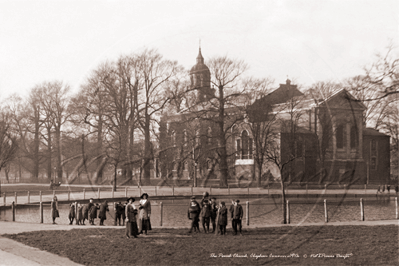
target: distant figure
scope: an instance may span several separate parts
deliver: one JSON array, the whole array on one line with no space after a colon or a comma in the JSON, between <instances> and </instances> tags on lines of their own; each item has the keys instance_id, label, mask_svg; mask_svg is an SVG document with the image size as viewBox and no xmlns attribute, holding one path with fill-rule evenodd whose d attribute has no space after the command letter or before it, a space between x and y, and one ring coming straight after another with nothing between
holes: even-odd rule
<instances>
[{"instance_id":1,"label":"distant figure","mask_svg":"<svg viewBox=\"0 0 399 266\"><path fill-rule=\"evenodd\" d=\"M55 183L54 184L51 180L50 183L50 188L51 190L57 188L55 187L59 187L61 184L61 182Z\"/></svg>"},{"instance_id":2,"label":"distant figure","mask_svg":"<svg viewBox=\"0 0 399 266\"><path fill-rule=\"evenodd\" d=\"M381 192L380 184L377 189L377 194Z\"/></svg>"},{"instance_id":3,"label":"distant figure","mask_svg":"<svg viewBox=\"0 0 399 266\"><path fill-rule=\"evenodd\" d=\"M79 225L83 223L83 206L80 204L78 204L77 207L78 209L76 221L76 224Z\"/></svg>"},{"instance_id":4,"label":"distant figure","mask_svg":"<svg viewBox=\"0 0 399 266\"><path fill-rule=\"evenodd\" d=\"M136 219L137 209L135 205L132 203L136 200L132 197L131 197L127 199L127 203L128 202L125 209L126 221L126 233L125 231L126 238L130 238L132 236L135 238L137 238L138 232L137 223Z\"/></svg>"},{"instance_id":5,"label":"distant figure","mask_svg":"<svg viewBox=\"0 0 399 266\"><path fill-rule=\"evenodd\" d=\"M100 206L99 209L99 213L98 217L100 220L100 226L103 226L104 224L104 220L106 220L106 212L109 211L108 204L109 203L105 200Z\"/></svg>"},{"instance_id":6,"label":"distant figure","mask_svg":"<svg viewBox=\"0 0 399 266\"><path fill-rule=\"evenodd\" d=\"M149 200L148 199L148 195L147 193L143 193L140 198L139 211L139 234L142 234L144 229L144 234L147 235L147 230L152 230L150 221L151 209L151 205Z\"/></svg>"},{"instance_id":7,"label":"distant figure","mask_svg":"<svg viewBox=\"0 0 399 266\"><path fill-rule=\"evenodd\" d=\"M69 224L72 225L75 218L75 203L71 203L70 206L68 218L69 220Z\"/></svg>"},{"instance_id":8,"label":"distant figure","mask_svg":"<svg viewBox=\"0 0 399 266\"><path fill-rule=\"evenodd\" d=\"M91 225L95 225L95 220L97 217L97 211L99 207L98 204L94 204L90 207L89 212L89 221Z\"/></svg>"},{"instance_id":9,"label":"distant figure","mask_svg":"<svg viewBox=\"0 0 399 266\"><path fill-rule=\"evenodd\" d=\"M193 229L195 232L197 228L199 233L199 227L198 223L200 211L201 210L200 206L196 200L195 201L195 196L192 196L188 210L188 219L192 220L191 221L191 226L189 232L190 233L192 233Z\"/></svg>"},{"instance_id":10,"label":"distant figure","mask_svg":"<svg viewBox=\"0 0 399 266\"><path fill-rule=\"evenodd\" d=\"M395 187L395 192L398 193L399 191L399 186L397 184Z\"/></svg>"},{"instance_id":11,"label":"distant figure","mask_svg":"<svg viewBox=\"0 0 399 266\"><path fill-rule=\"evenodd\" d=\"M94 204L93 205L93 201L92 197L89 201L89 203L84 205L83 208L83 225L85 225L85 220L88 220L90 224L89 213L89 212L91 208Z\"/></svg>"},{"instance_id":12,"label":"distant figure","mask_svg":"<svg viewBox=\"0 0 399 266\"><path fill-rule=\"evenodd\" d=\"M205 233L209 233L209 228L211 213L211 207L208 201L208 200L205 199L203 202L203 205L200 213L201 223L203 227Z\"/></svg>"},{"instance_id":13,"label":"distant figure","mask_svg":"<svg viewBox=\"0 0 399 266\"><path fill-rule=\"evenodd\" d=\"M227 209L225 205L225 202L222 201L219 207L219 211L218 209L219 214L219 218L218 222L221 235L225 235L226 234L227 218Z\"/></svg>"},{"instance_id":14,"label":"distant figure","mask_svg":"<svg viewBox=\"0 0 399 266\"><path fill-rule=\"evenodd\" d=\"M231 214L233 228L234 232L234 233L232 234L237 235L237 231L239 230L241 236L242 234L242 225L243 209L241 205L238 203L241 202L237 199L234 203L233 208Z\"/></svg>"},{"instance_id":15,"label":"distant figure","mask_svg":"<svg viewBox=\"0 0 399 266\"><path fill-rule=\"evenodd\" d=\"M216 202L216 198L212 196L210 205L211 211L211 215L210 220L211 218L212 227L213 231L211 232L214 233L216 229L217 230L216 226L217 210L218 210Z\"/></svg>"},{"instance_id":16,"label":"distant figure","mask_svg":"<svg viewBox=\"0 0 399 266\"><path fill-rule=\"evenodd\" d=\"M125 225L125 218L126 220L125 211L125 206L120 202L119 202L114 205L115 215L114 220L114 224L116 227L119 223L119 226L121 226L121 221L123 226Z\"/></svg>"},{"instance_id":17,"label":"distant figure","mask_svg":"<svg viewBox=\"0 0 399 266\"><path fill-rule=\"evenodd\" d=\"M387 185L387 192L390 193L390 185Z\"/></svg>"},{"instance_id":18,"label":"distant figure","mask_svg":"<svg viewBox=\"0 0 399 266\"><path fill-rule=\"evenodd\" d=\"M382 188L382 193L385 192L385 185L383 185Z\"/></svg>"},{"instance_id":19,"label":"distant figure","mask_svg":"<svg viewBox=\"0 0 399 266\"><path fill-rule=\"evenodd\" d=\"M53 224L57 224L55 222L55 219L59 217L58 204L57 198L58 197L54 196L51 203L51 213Z\"/></svg>"}]
</instances>

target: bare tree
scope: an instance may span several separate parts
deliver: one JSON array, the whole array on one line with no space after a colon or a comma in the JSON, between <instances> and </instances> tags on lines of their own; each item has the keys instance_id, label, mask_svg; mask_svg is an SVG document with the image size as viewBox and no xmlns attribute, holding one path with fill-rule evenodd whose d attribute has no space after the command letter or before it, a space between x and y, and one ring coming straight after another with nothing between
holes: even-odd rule
<instances>
[{"instance_id":1,"label":"bare tree","mask_svg":"<svg viewBox=\"0 0 399 266\"><path fill-rule=\"evenodd\" d=\"M216 133L218 145L218 149L217 150L220 174L220 186L227 186L227 180L229 175L228 168L228 156L226 144L230 134L231 128L234 124L243 119L243 116L239 113L243 111L242 105L245 101L246 95L244 87L240 87L240 79L242 75L248 68L247 64L240 60L235 60L229 59L227 56L211 58L207 63L211 73L211 82L217 89L217 93L209 100L207 108L203 108L196 113L203 120L207 120L215 125L217 130Z\"/></svg>"},{"instance_id":2,"label":"bare tree","mask_svg":"<svg viewBox=\"0 0 399 266\"><path fill-rule=\"evenodd\" d=\"M17 140L16 136L12 134L11 123L10 118L9 120L9 115L6 111L2 110L1 109L0 124L0 170L5 167L8 166L13 159L17 151Z\"/></svg>"},{"instance_id":3,"label":"bare tree","mask_svg":"<svg viewBox=\"0 0 399 266\"><path fill-rule=\"evenodd\" d=\"M157 117L173 96L165 94L165 88L170 87L167 83L171 82L182 69L177 63L178 62L164 59L162 57L156 50L146 50L136 55L136 60L137 73L136 80L138 88L138 103L137 108L138 118L138 122L144 135L144 156L143 161L144 181L148 182L150 178L150 162L153 157L153 153L151 141L154 123L158 119Z\"/></svg>"},{"instance_id":4,"label":"bare tree","mask_svg":"<svg viewBox=\"0 0 399 266\"><path fill-rule=\"evenodd\" d=\"M277 166L280 172L280 179L282 199L283 221L284 225L286 222L286 216L287 212L286 205L286 193L285 195L286 184L288 185L293 181L292 174L294 173L293 168L293 164L296 159L303 156L302 149L298 149L301 145L302 141L300 138L300 126L303 114L302 108L303 100L299 97L294 97L285 103L274 106L274 112L278 112L280 114L272 121L273 125L269 126L274 130L270 130L271 136L266 145L265 157L267 161L272 163ZM273 138L272 137L277 135L277 137Z\"/></svg>"}]
</instances>

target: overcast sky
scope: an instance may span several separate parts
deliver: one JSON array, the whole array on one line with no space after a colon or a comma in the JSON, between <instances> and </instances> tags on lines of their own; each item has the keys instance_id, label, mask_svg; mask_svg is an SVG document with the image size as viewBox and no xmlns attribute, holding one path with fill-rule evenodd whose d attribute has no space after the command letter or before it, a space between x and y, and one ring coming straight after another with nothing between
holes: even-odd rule
<instances>
[{"instance_id":1,"label":"overcast sky","mask_svg":"<svg viewBox=\"0 0 399 266\"><path fill-rule=\"evenodd\" d=\"M247 74L259 77L272 77L278 83L284 83L287 77L306 87L317 81L337 80L362 73L362 66L373 62L375 52L383 53L391 42L398 45L399 35L399 0L352 1L348 0L322 1L265 1L187 1L31 1L0 1L0 100L15 92L25 96L33 86L44 81L61 80L70 84L75 93L88 75L99 64L108 59L115 59L121 55L136 52L146 48L156 48L165 58L175 60L189 70L195 63L200 39L204 58L226 55L232 58L244 59L251 67Z\"/></svg>"}]
</instances>

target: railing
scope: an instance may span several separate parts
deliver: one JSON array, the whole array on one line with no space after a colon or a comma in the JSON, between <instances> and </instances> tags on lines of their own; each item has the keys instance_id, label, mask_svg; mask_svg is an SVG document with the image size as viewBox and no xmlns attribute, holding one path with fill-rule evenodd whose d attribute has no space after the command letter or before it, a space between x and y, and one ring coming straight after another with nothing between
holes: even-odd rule
<instances>
[{"instance_id":1,"label":"railing","mask_svg":"<svg viewBox=\"0 0 399 266\"><path fill-rule=\"evenodd\" d=\"M184 215L187 211L185 207L183 210L182 206L187 207L189 204L169 204L165 205L162 201L153 205L156 207L153 212L152 217L156 216L159 226L164 226L164 222L165 206L169 207L169 208L182 210L183 214L181 213L178 215ZM250 225L250 210L254 208L258 205L266 205L262 204L251 203L248 201L246 201L243 209L245 210L245 218L243 222L248 226ZM359 221L365 221L365 206L364 202L361 197L359 200ZM286 213L286 221L289 225L291 222L291 209L292 203L287 199L285 203L287 212ZM328 201L325 198L323 202L324 210L324 222L326 223L330 222L329 217ZM11 207L12 217L12 221L16 221L16 209L17 205L13 201L10 207ZM39 202L39 217L38 222L43 223L43 202ZM395 219L399 219L398 204L398 197L394 197L395 207ZM77 206L75 206L75 210L77 210ZM29 207L33 209L33 206ZM259 212L259 208L257 211Z\"/></svg>"},{"instance_id":2,"label":"railing","mask_svg":"<svg viewBox=\"0 0 399 266\"><path fill-rule=\"evenodd\" d=\"M58 201L70 201L85 200L91 198L95 199L106 198L108 199L128 197L128 196L139 197L145 192L151 196L169 196L173 197L182 196L193 196L202 195L205 191L212 195L221 195L225 196L236 195L246 195L250 196L259 195L281 195L281 189L279 186L270 184L264 187L250 187L242 188L230 185L226 188L212 187L194 187L166 186L126 187L115 189L108 187L100 187L84 188L81 190L74 188L66 190L56 189L57 190L14 192L2 193L2 205L6 206L14 202L14 204L26 204L42 202L49 202L54 196L58 196ZM344 184L339 192L337 188L325 185L321 188L316 188L305 185L304 188L290 186L285 188L285 192L288 196L295 197L318 197L322 195L332 197L337 197L342 194L350 195L355 197L360 196L374 196L395 195L395 190L385 192L376 194L376 190L366 185L361 188L356 189L351 186L350 189Z\"/></svg>"}]
</instances>

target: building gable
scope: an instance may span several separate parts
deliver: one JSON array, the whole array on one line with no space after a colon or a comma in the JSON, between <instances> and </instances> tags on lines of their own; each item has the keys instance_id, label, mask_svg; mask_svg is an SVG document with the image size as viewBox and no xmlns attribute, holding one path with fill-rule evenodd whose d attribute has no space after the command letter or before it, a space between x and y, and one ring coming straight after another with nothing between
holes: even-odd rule
<instances>
[{"instance_id":1,"label":"building gable","mask_svg":"<svg viewBox=\"0 0 399 266\"><path fill-rule=\"evenodd\" d=\"M320 103L320 107L332 108L333 109L337 108L342 109L359 110L363 110L367 109L362 102L358 100L351 94L350 94L347 90L343 89L332 95L325 100Z\"/></svg>"}]
</instances>

